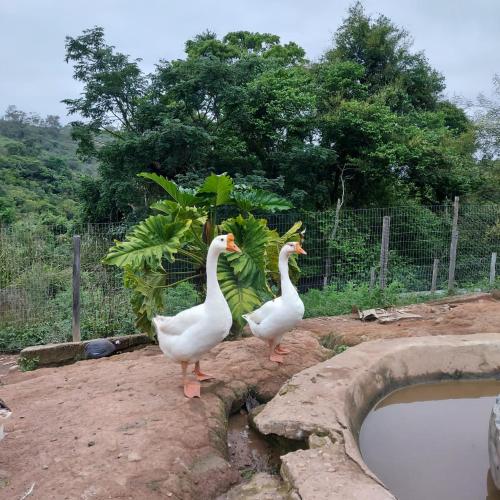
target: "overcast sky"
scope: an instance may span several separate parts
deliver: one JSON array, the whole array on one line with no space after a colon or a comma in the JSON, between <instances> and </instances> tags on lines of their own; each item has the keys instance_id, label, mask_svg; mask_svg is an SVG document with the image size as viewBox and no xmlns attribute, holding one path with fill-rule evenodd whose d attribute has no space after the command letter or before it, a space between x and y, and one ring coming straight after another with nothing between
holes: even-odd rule
<instances>
[{"instance_id":1,"label":"overcast sky","mask_svg":"<svg viewBox=\"0 0 500 500\"><path fill-rule=\"evenodd\" d=\"M0 115L10 103L23 110L45 114L59 114L64 122L68 121L61 99L77 96L81 88L72 78L72 68L64 62L64 43L66 35L77 36L85 29L97 25L104 27L107 41L120 51L143 59L142 68L149 73L160 58L170 59L183 57L184 41L207 29L223 35L229 31L244 30L276 33L284 42L295 41L305 49L309 59L316 60L331 44L332 36L344 17L352 0L113 0L0 0ZM424 50L432 66L444 74L447 86L446 95L473 98L480 92L490 93L493 74L500 73L500 0L365 0L364 4L369 14L383 13L412 34L415 49Z\"/></svg>"}]
</instances>

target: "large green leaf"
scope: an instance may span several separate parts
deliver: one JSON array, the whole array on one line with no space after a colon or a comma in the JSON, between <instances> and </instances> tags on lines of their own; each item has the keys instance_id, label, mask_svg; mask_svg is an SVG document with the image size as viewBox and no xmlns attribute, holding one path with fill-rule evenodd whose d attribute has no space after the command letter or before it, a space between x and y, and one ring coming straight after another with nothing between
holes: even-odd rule
<instances>
[{"instance_id":1,"label":"large green leaf","mask_svg":"<svg viewBox=\"0 0 500 500\"><path fill-rule=\"evenodd\" d=\"M266 260L266 271L274 283L279 284L280 282L280 277L278 265L279 263L279 254L284 244L290 241L300 241L300 237L299 230L303 223L299 221L294 224L287 232L280 236L276 230L270 231L268 243L265 256ZM300 274L300 269L297 264L296 256L292 255L289 260L289 271L292 281L297 281Z\"/></svg>"},{"instance_id":2,"label":"large green leaf","mask_svg":"<svg viewBox=\"0 0 500 500\"><path fill-rule=\"evenodd\" d=\"M257 189L250 189L248 190L234 190L231 196L232 201L241 211L248 212L252 212L256 210L271 212L281 211L290 209L293 205L289 201L274 193Z\"/></svg>"},{"instance_id":3,"label":"large green leaf","mask_svg":"<svg viewBox=\"0 0 500 500\"><path fill-rule=\"evenodd\" d=\"M199 189L197 193L211 195L206 198L212 201L212 204L219 206L227 203L230 199L230 195L233 189L233 182L230 176L223 174L218 175L213 173L207 177Z\"/></svg>"},{"instance_id":4,"label":"large green leaf","mask_svg":"<svg viewBox=\"0 0 500 500\"><path fill-rule=\"evenodd\" d=\"M153 271L148 269L134 270L126 267L124 275L124 285L134 291L131 302L132 307L136 316L136 327L142 332L146 332L151 338L153 335L153 329L151 323L154 314L161 310L163 303L163 291L166 284L167 276L165 272L161 270Z\"/></svg>"},{"instance_id":5,"label":"large green leaf","mask_svg":"<svg viewBox=\"0 0 500 500\"><path fill-rule=\"evenodd\" d=\"M223 230L234 234L236 242L243 252L239 253L234 253L227 256L227 260L233 269L235 274L242 283L253 286L257 289L265 289L265 252L269 239L269 231L266 220L262 219L256 219L251 215L247 218L243 218L240 214L238 217L226 220L221 226Z\"/></svg>"},{"instance_id":6,"label":"large green leaf","mask_svg":"<svg viewBox=\"0 0 500 500\"><path fill-rule=\"evenodd\" d=\"M239 329L243 328L245 322L242 315L252 311L260 306L261 301L257 293L256 289L239 278L230 262L228 260L228 255L222 255L219 257L218 270L218 278L221 289L227 301L232 313L233 321L238 325Z\"/></svg>"},{"instance_id":7,"label":"large green leaf","mask_svg":"<svg viewBox=\"0 0 500 500\"><path fill-rule=\"evenodd\" d=\"M184 206L169 200L161 200L151 205L151 208L165 214L173 222L182 222L191 221L192 225L197 222L202 225L207 221L207 214L205 210L196 207Z\"/></svg>"},{"instance_id":8,"label":"large green leaf","mask_svg":"<svg viewBox=\"0 0 500 500\"><path fill-rule=\"evenodd\" d=\"M155 173L148 173L144 172L138 174L138 176L151 180L160 186L178 203L183 206L195 206L200 200L196 196L194 192L190 190L179 187L175 182L169 180L162 176Z\"/></svg>"},{"instance_id":9,"label":"large green leaf","mask_svg":"<svg viewBox=\"0 0 500 500\"><path fill-rule=\"evenodd\" d=\"M104 263L114 265L121 267L129 266L132 268L138 268L145 264L155 267L165 258L170 261L174 261L174 254L179 250L183 237L190 227L191 222L170 222L168 217L164 215L155 215L148 218L136 226L123 242L115 242L115 245L109 250L108 254L103 260Z\"/></svg>"}]
</instances>

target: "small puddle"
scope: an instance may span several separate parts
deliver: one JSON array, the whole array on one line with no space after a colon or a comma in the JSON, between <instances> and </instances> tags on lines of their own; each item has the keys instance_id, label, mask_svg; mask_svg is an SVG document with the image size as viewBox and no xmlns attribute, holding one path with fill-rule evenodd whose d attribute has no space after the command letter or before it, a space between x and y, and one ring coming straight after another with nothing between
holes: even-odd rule
<instances>
[{"instance_id":1,"label":"small puddle","mask_svg":"<svg viewBox=\"0 0 500 500\"><path fill-rule=\"evenodd\" d=\"M500 380L480 380L476 381L454 381L414 385L395 391L379 402L370 412L363 423L359 439L361 452L365 462L399 500L500 500L500 492L495 488L489 472L488 443L488 430L490 414L496 397L500 392Z\"/></svg>"},{"instance_id":2,"label":"small puddle","mask_svg":"<svg viewBox=\"0 0 500 500\"><path fill-rule=\"evenodd\" d=\"M281 462L280 457L280 452L277 447L273 446L272 441L267 439L250 426L248 420L248 415L243 409L241 411L229 417L228 430L228 446L230 461L233 466L239 470L241 475L245 479L249 479L255 472L265 472L271 474L278 474Z\"/></svg>"}]
</instances>

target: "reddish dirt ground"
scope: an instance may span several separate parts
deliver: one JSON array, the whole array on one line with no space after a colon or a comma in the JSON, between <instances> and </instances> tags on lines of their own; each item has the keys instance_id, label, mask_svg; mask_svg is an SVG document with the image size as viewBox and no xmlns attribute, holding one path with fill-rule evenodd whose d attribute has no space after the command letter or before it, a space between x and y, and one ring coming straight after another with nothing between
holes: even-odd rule
<instances>
[{"instance_id":1,"label":"reddish dirt ground","mask_svg":"<svg viewBox=\"0 0 500 500\"><path fill-rule=\"evenodd\" d=\"M500 302L486 295L404 308L423 317L386 325L362 322L349 316L304 320L298 329L287 336L286 344L292 351L282 367L268 361L264 344L253 337L221 344L203 359L202 368L216 377L215 381L202 383L202 399L188 400L182 394L179 367L167 361L155 346L98 360L85 361L57 368L46 368L24 373L10 369L15 357L0 355L0 395L11 407L13 414L6 427L7 435L0 443L0 498L20 498L34 485L28 499L153 499L157 498L198 499L214 498L240 480L238 472L227 460L226 432L228 414L239 409L249 391L254 391L260 400L269 400L284 382L295 373L324 359L329 354L318 344L318 338L329 334L338 335L342 343L352 345L371 339L407 336L500 332Z\"/></svg>"},{"instance_id":2,"label":"reddish dirt ground","mask_svg":"<svg viewBox=\"0 0 500 500\"><path fill-rule=\"evenodd\" d=\"M98 360L84 361L57 368L45 368L30 372L10 372L3 377L0 395L11 408L13 414L6 427L7 435L0 443L0 498L18 499L35 484L29 499L153 499L157 498L198 499L213 498L240 480L238 471L227 462L227 414L243 405L249 390L253 390L261 400L269 400L291 375L326 358L328 353L309 332L295 331L289 335L287 344L292 351L281 367L267 359L265 343L253 338L220 344L203 359L202 368L216 377L215 381L202 383L202 399L187 400L182 393L179 367L167 361L156 346Z\"/></svg>"}]
</instances>

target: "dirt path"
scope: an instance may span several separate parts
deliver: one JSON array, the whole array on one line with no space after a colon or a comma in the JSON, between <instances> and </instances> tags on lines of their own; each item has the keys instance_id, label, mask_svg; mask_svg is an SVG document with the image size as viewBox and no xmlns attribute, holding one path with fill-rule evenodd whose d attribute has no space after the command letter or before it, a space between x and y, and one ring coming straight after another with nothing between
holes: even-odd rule
<instances>
[{"instance_id":1,"label":"dirt path","mask_svg":"<svg viewBox=\"0 0 500 500\"><path fill-rule=\"evenodd\" d=\"M255 338L223 343L206 356L202 367L217 377L215 381L203 383L202 400L187 400L182 396L179 368L165 359L154 346L104 359L82 362L58 368L47 368L25 373L8 369L0 371L0 395L11 407L13 415L6 428L7 436L0 444L0 498L18 499L34 485L30 499L153 499L157 498L210 499L240 480L238 472L229 465L226 445L227 413L239 409L250 389L262 400L270 399L283 383L295 373L324 359L328 353L318 344L318 337L333 333L342 336L342 342L352 345L369 339L432 334L456 334L500 331L500 302L484 296L473 301L414 306L411 310L422 315L422 319L387 325L364 323L349 317L321 318L303 321L299 329L288 335L286 343L292 350L285 365L279 366L267 360L265 345ZM10 362L12 358L5 357L4 362Z\"/></svg>"}]
</instances>

